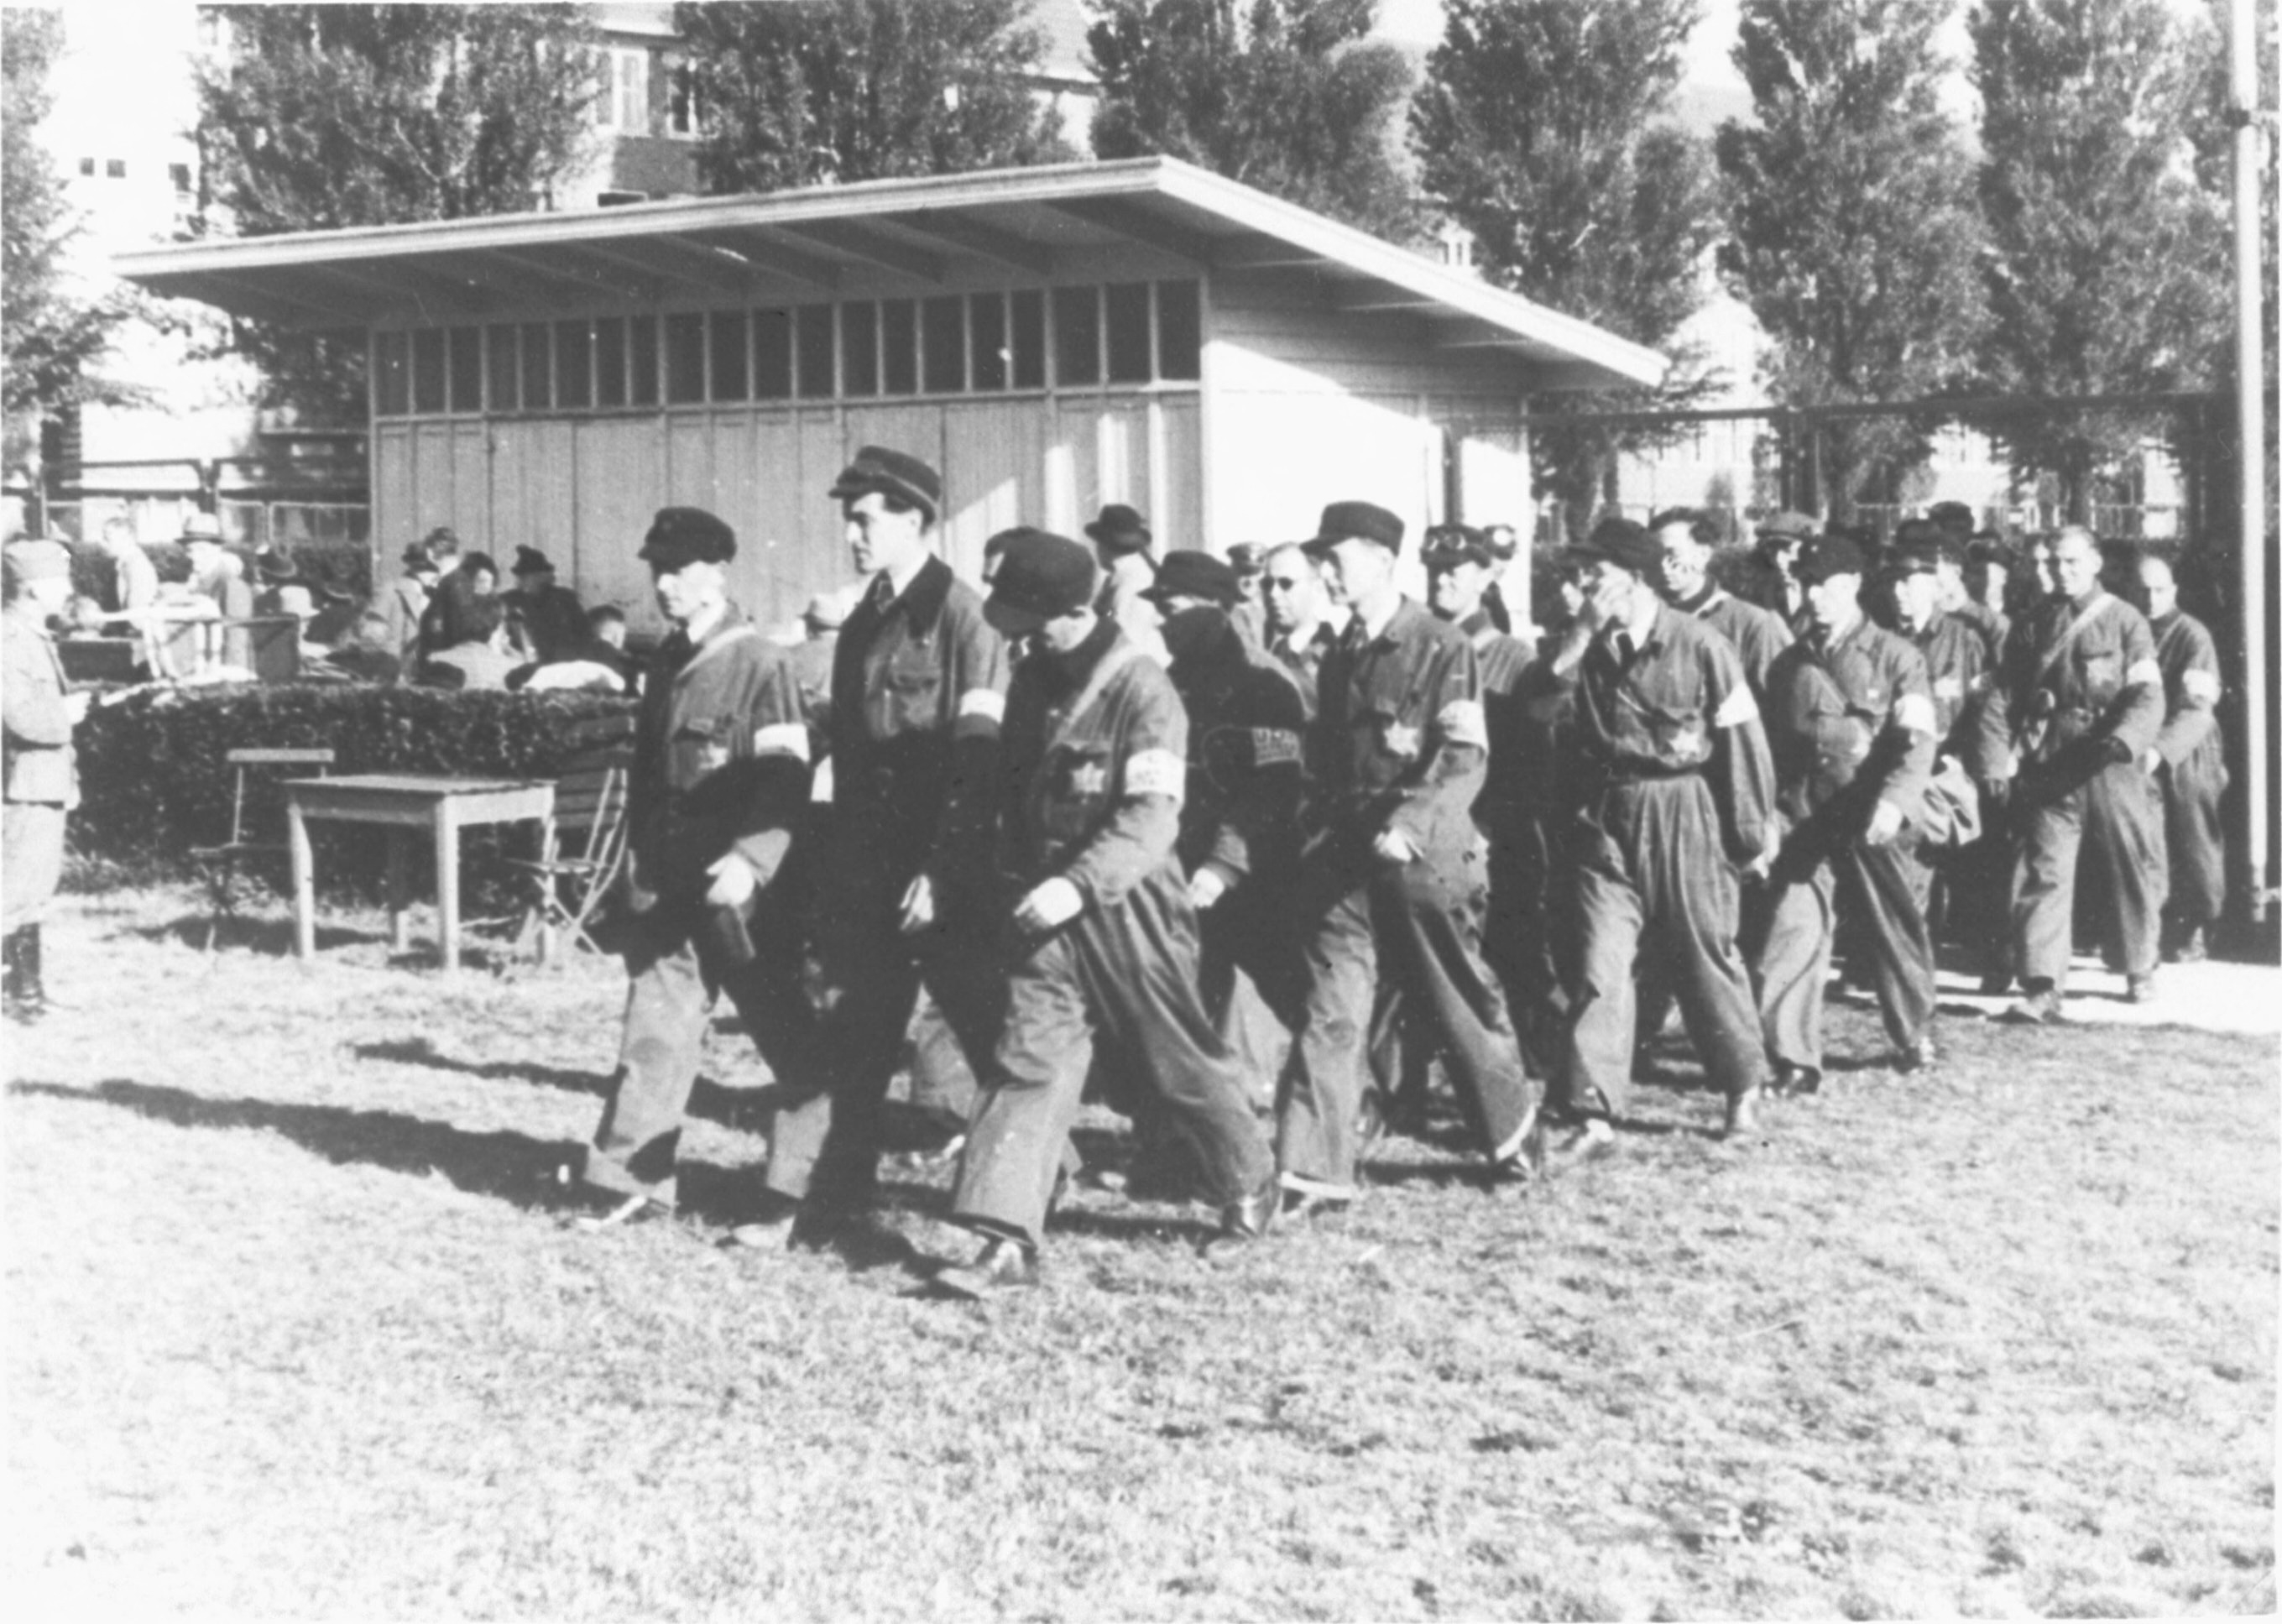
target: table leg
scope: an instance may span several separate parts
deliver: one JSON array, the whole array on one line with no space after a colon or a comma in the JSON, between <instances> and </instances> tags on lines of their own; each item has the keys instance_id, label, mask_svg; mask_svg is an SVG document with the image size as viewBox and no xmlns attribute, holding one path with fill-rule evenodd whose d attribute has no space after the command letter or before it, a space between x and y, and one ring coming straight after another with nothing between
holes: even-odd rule
<instances>
[{"instance_id":1,"label":"table leg","mask_svg":"<svg viewBox=\"0 0 2282 1624\"><path fill-rule=\"evenodd\" d=\"M448 975L455 973L459 967L459 874L458 824L451 797L440 797L435 813L435 828L439 944L442 971Z\"/></svg>"},{"instance_id":2,"label":"table leg","mask_svg":"<svg viewBox=\"0 0 2282 1624\"><path fill-rule=\"evenodd\" d=\"M552 967L558 960L563 944L542 900L538 915L539 936L538 946L539 962L544 967ZM540 818L539 850L542 863L552 864L558 856L555 825L551 809ZM542 882L551 897L555 882L550 878L543 878Z\"/></svg>"},{"instance_id":3,"label":"table leg","mask_svg":"<svg viewBox=\"0 0 2282 1624\"><path fill-rule=\"evenodd\" d=\"M392 826L388 830L386 890L392 952L400 954L408 951L410 946L408 908L410 833L401 827Z\"/></svg>"},{"instance_id":4,"label":"table leg","mask_svg":"<svg viewBox=\"0 0 2282 1624\"><path fill-rule=\"evenodd\" d=\"M307 823L299 803L289 796L287 812L290 861L295 907L295 950L298 957L304 961L313 959L315 948L314 913L314 874L313 854Z\"/></svg>"}]
</instances>

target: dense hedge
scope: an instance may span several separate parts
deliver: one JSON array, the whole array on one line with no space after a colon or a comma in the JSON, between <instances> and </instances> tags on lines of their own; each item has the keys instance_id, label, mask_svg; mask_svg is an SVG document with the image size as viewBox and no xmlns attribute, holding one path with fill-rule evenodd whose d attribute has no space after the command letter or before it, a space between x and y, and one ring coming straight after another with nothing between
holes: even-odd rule
<instances>
[{"instance_id":1,"label":"dense hedge","mask_svg":"<svg viewBox=\"0 0 2282 1624\"><path fill-rule=\"evenodd\" d=\"M71 844L80 858L136 878L186 875L190 848L227 839L234 776L225 757L234 748L330 747L337 753L332 773L408 772L524 778L553 777L567 757L631 726L631 701L591 694L474 692L338 685L234 685L204 689L147 691L93 710L78 734L82 804L71 820ZM326 890L365 897L379 895L386 848L381 830L357 826L316 824L320 882ZM534 836L529 827L475 830L465 838L463 891L477 905L499 898L513 879L499 857L528 854ZM253 838L283 840L283 799L271 775L250 778L247 821ZM425 890L432 882L432 863L422 841L415 882ZM282 862L264 875L282 889L285 882Z\"/></svg>"}]
</instances>

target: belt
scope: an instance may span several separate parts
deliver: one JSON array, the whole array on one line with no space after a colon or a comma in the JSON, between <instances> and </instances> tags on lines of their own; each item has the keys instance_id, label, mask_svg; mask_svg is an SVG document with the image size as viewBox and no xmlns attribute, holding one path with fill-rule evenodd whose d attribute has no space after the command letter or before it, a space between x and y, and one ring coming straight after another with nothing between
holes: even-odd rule
<instances>
[{"instance_id":1,"label":"belt","mask_svg":"<svg viewBox=\"0 0 2282 1624\"><path fill-rule=\"evenodd\" d=\"M1705 764L1696 764L1653 768L1643 765L1629 766L1622 771L1612 771L1599 775L1594 782L1593 793L1641 783L1667 781L1700 775Z\"/></svg>"}]
</instances>

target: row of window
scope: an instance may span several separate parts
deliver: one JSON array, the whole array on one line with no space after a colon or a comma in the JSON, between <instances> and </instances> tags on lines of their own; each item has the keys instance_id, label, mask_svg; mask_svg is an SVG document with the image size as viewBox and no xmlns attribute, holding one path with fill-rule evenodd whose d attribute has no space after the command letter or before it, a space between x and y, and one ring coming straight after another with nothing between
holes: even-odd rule
<instances>
[{"instance_id":1,"label":"row of window","mask_svg":"<svg viewBox=\"0 0 2282 1624\"><path fill-rule=\"evenodd\" d=\"M733 402L982 393L1198 380L1201 343L1199 284L1192 280L1018 290L913 299L851 300L778 308L606 317L378 332L375 342L375 412L381 416L493 414Z\"/></svg>"}]
</instances>

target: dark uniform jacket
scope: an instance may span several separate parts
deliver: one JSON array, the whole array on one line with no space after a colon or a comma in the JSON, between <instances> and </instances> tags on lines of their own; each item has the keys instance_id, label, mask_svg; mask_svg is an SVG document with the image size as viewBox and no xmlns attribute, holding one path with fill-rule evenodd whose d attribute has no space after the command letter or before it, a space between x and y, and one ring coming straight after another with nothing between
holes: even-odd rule
<instances>
[{"instance_id":1,"label":"dark uniform jacket","mask_svg":"<svg viewBox=\"0 0 2282 1624\"><path fill-rule=\"evenodd\" d=\"M1329 626L1318 622L1308 637L1294 644L1286 634L1270 633L1263 645L1261 657L1286 676L1298 691L1306 718L1312 723L1319 703L1320 671L1323 657L1338 639Z\"/></svg>"},{"instance_id":2,"label":"dark uniform jacket","mask_svg":"<svg viewBox=\"0 0 2282 1624\"><path fill-rule=\"evenodd\" d=\"M2216 645L2208 629L2195 618L2176 610L2151 625L2156 659L2162 679L2166 707L2165 719L2153 745L2177 780L2193 775L2212 778L2223 785L2226 779L2215 710L2223 688Z\"/></svg>"},{"instance_id":3,"label":"dark uniform jacket","mask_svg":"<svg viewBox=\"0 0 2282 1624\"><path fill-rule=\"evenodd\" d=\"M1919 820L1935 750L1937 713L1923 657L1908 640L1872 624L1866 616L1825 647L1811 634L1786 649L1770 669L1766 724L1776 773L1778 804L1787 819L1800 824L1828 810L1847 837L1859 833L1876 801L1891 801L1907 820Z\"/></svg>"},{"instance_id":4,"label":"dark uniform jacket","mask_svg":"<svg viewBox=\"0 0 2282 1624\"><path fill-rule=\"evenodd\" d=\"M1549 635L1541 645L1538 655L1523 672L1502 724L1493 716L1491 753L1494 764L1502 757L1512 761L1520 808L1529 817L1543 820L1563 811L1560 770L1571 754L1575 722L1575 694L1583 656L1591 640L1590 630L1580 623L1557 636Z\"/></svg>"},{"instance_id":5,"label":"dark uniform jacket","mask_svg":"<svg viewBox=\"0 0 2282 1624\"><path fill-rule=\"evenodd\" d=\"M900 595L882 608L876 582L843 624L834 651L829 713L835 824L879 861L902 877L928 872L941 882L951 870L980 874L986 865L1006 675L1003 641L984 620L981 598L938 558L929 557Z\"/></svg>"},{"instance_id":6,"label":"dark uniform jacket","mask_svg":"<svg viewBox=\"0 0 2282 1624\"><path fill-rule=\"evenodd\" d=\"M1287 872L1298 849L1297 818L1303 784L1301 753L1306 716L1297 689L1286 675L1250 657L1232 626L1221 644L1199 657L1176 657L1169 674L1189 716L1188 770L1178 847L1184 865L1191 874L1209 864L1230 888L1255 872Z\"/></svg>"},{"instance_id":7,"label":"dark uniform jacket","mask_svg":"<svg viewBox=\"0 0 2282 1624\"><path fill-rule=\"evenodd\" d=\"M785 657L732 605L695 647L678 631L661 646L640 704L629 791L630 845L637 889L684 900L706 890L710 866L734 849L765 883L775 875L809 792L808 740L796 681Z\"/></svg>"},{"instance_id":8,"label":"dark uniform jacket","mask_svg":"<svg viewBox=\"0 0 2282 1624\"><path fill-rule=\"evenodd\" d=\"M42 619L27 607L11 606L0 613L0 721L4 723L4 798L7 803L58 805L69 809L78 804L72 721L66 703L66 680L52 638Z\"/></svg>"},{"instance_id":9,"label":"dark uniform jacket","mask_svg":"<svg viewBox=\"0 0 2282 1624\"><path fill-rule=\"evenodd\" d=\"M1006 699L999 870L1019 894L1053 876L1069 880L1098 911L1114 909L1137 884L1160 873L1176 886L1183 881L1175 851L1187 775L1188 719L1168 676L1106 617L1085 643L1066 656L1041 653L1021 662Z\"/></svg>"},{"instance_id":10,"label":"dark uniform jacket","mask_svg":"<svg viewBox=\"0 0 2282 1624\"><path fill-rule=\"evenodd\" d=\"M1487 835L1511 828L1525 811L1525 758L1508 743L1518 731L1513 713L1520 704L1519 689L1535 653L1532 642L1500 631L1485 609L1456 624L1471 642L1476 654L1488 748L1485 786L1474 806L1476 824Z\"/></svg>"},{"instance_id":11,"label":"dark uniform jacket","mask_svg":"<svg viewBox=\"0 0 2282 1624\"><path fill-rule=\"evenodd\" d=\"M584 607L575 592L555 584L530 592L518 587L505 595L508 606L520 621L525 641L539 663L551 663L569 657L584 648L588 640L589 626Z\"/></svg>"},{"instance_id":12,"label":"dark uniform jacket","mask_svg":"<svg viewBox=\"0 0 2282 1624\"><path fill-rule=\"evenodd\" d=\"M1740 599L1716 586L1709 586L1696 598L1679 607L1725 635L1740 657L1755 700L1765 703L1768 672L1775 657L1795 640L1781 614Z\"/></svg>"},{"instance_id":13,"label":"dark uniform jacket","mask_svg":"<svg viewBox=\"0 0 2282 1624\"><path fill-rule=\"evenodd\" d=\"M2124 760L2138 758L2154 743L2164 718L2163 686L2150 628L2139 611L2097 587L2078 600L2046 599L2015 628L1983 709L1980 732L1983 758L1997 777L2009 777L2015 767L2083 781L2115 759L2114 741Z\"/></svg>"},{"instance_id":14,"label":"dark uniform jacket","mask_svg":"<svg viewBox=\"0 0 2282 1624\"><path fill-rule=\"evenodd\" d=\"M1378 636L1367 636L1358 619L1324 657L1320 675L1320 702L1309 741L1308 770L1318 790L1318 824L1326 834L1353 851L1391 828L1423 853L1461 851L1476 837L1471 813L1486 777L1487 737L1475 651L1465 634L1404 599Z\"/></svg>"},{"instance_id":15,"label":"dark uniform jacket","mask_svg":"<svg viewBox=\"0 0 2282 1624\"><path fill-rule=\"evenodd\" d=\"M1976 602L1969 602L1950 613L1973 630L1983 644L1985 665L1992 669L2000 664L2011 623L2001 612Z\"/></svg>"},{"instance_id":16,"label":"dark uniform jacket","mask_svg":"<svg viewBox=\"0 0 2282 1624\"><path fill-rule=\"evenodd\" d=\"M1935 719L1937 754L1956 757L1971 770L1978 766L1978 712L1989 682L1987 647L1975 625L1956 612L1937 612L1926 628L1911 639L1924 662Z\"/></svg>"},{"instance_id":17,"label":"dark uniform jacket","mask_svg":"<svg viewBox=\"0 0 2282 1624\"><path fill-rule=\"evenodd\" d=\"M1754 861L1765 849L1773 811L1774 777L1766 734L1740 657L1727 639L1702 620L1660 604L1642 646L1627 653L1617 645L1621 628L1595 634L1580 663L1569 756L1559 769L1572 806L1591 820L1600 794L1606 787L1635 781L1701 775L1712 795L1725 851L1737 865Z\"/></svg>"}]
</instances>

